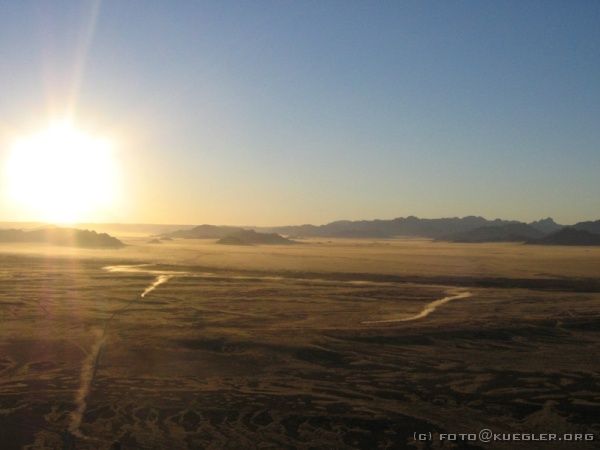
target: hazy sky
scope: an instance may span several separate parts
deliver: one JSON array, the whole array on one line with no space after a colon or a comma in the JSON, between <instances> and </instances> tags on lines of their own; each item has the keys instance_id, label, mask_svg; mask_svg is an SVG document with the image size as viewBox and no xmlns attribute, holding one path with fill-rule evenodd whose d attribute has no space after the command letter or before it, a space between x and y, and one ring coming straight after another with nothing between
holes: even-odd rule
<instances>
[{"instance_id":1,"label":"hazy sky","mask_svg":"<svg viewBox=\"0 0 600 450\"><path fill-rule=\"evenodd\" d=\"M2 158L15 135L32 133L73 106L79 128L115 139L124 176L122 202L93 220L111 222L266 224L321 223L337 219L386 218L409 215L428 217L470 215L529 220L551 215L563 223L600 218L600 2L595 1L251 1L37 1L1 2L0 7L0 126ZM32 219L19 213L0 195L0 220Z\"/></svg>"}]
</instances>

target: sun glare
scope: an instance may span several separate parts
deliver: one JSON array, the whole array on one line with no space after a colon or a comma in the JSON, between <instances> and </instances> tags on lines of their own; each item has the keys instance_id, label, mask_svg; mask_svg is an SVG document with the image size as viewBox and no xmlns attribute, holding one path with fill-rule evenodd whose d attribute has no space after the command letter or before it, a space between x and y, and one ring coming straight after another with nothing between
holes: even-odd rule
<instances>
[{"instance_id":1,"label":"sun glare","mask_svg":"<svg viewBox=\"0 0 600 450\"><path fill-rule=\"evenodd\" d=\"M61 123L50 127L42 132L17 140L11 148L6 167L9 197L31 217L37 220L59 223L70 223L92 219L102 212L109 209L116 199L117 191L117 168L112 146L108 140L91 136L66 123Z\"/></svg>"}]
</instances>

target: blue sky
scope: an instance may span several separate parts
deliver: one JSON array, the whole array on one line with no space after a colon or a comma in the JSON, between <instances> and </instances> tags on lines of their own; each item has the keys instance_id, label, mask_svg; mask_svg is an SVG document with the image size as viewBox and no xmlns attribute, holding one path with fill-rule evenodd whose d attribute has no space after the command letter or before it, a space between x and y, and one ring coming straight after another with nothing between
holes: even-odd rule
<instances>
[{"instance_id":1,"label":"blue sky","mask_svg":"<svg viewBox=\"0 0 600 450\"><path fill-rule=\"evenodd\" d=\"M292 2L96 1L5 2L0 7L0 85L4 87L0 107L3 153L13 134L31 132L75 104L74 115L80 127L119 138L119 156L125 175L124 206L94 219L99 221L256 224L321 223L338 219L388 218L410 215L426 217L474 215L530 220L551 215L563 223L600 218L600 3L596 1L409 1L405 2L305 1ZM10 217L10 206L0 199L0 212L7 221L30 217Z\"/></svg>"}]
</instances>

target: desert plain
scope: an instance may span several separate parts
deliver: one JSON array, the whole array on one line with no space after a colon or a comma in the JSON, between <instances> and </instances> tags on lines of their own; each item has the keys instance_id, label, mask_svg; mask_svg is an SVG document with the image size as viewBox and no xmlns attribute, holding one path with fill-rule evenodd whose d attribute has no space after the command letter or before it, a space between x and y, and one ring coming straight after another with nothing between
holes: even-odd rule
<instances>
[{"instance_id":1,"label":"desert plain","mask_svg":"<svg viewBox=\"0 0 600 450\"><path fill-rule=\"evenodd\" d=\"M4 243L0 249L0 449L275 449L596 448L600 435L600 248L528 246L519 244L455 244L413 239L374 240L308 239L294 246L221 246L210 240L173 240L151 245L146 237L125 236L126 248L115 250L89 250ZM595 441L514 442L440 441L441 433L478 433L482 428L502 433L594 434ZM430 440L415 439L416 433L431 436Z\"/></svg>"}]
</instances>

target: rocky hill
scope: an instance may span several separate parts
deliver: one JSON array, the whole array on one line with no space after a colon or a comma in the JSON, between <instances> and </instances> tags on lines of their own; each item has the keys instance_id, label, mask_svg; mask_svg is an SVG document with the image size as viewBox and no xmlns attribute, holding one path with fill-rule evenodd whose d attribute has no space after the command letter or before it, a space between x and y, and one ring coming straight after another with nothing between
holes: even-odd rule
<instances>
[{"instance_id":1,"label":"rocky hill","mask_svg":"<svg viewBox=\"0 0 600 450\"><path fill-rule=\"evenodd\" d=\"M276 233L260 233L253 230L243 230L229 234L217 241L218 244L231 245L285 245L294 244L295 242L289 239L287 239Z\"/></svg>"},{"instance_id":2,"label":"rocky hill","mask_svg":"<svg viewBox=\"0 0 600 450\"><path fill-rule=\"evenodd\" d=\"M46 228L27 231L18 229L8 229L0 230L0 242L7 242L40 243L63 246L67 246L89 248L119 248L125 245L118 239L105 233L98 233L94 231L69 228L50 227Z\"/></svg>"}]
</instances>

